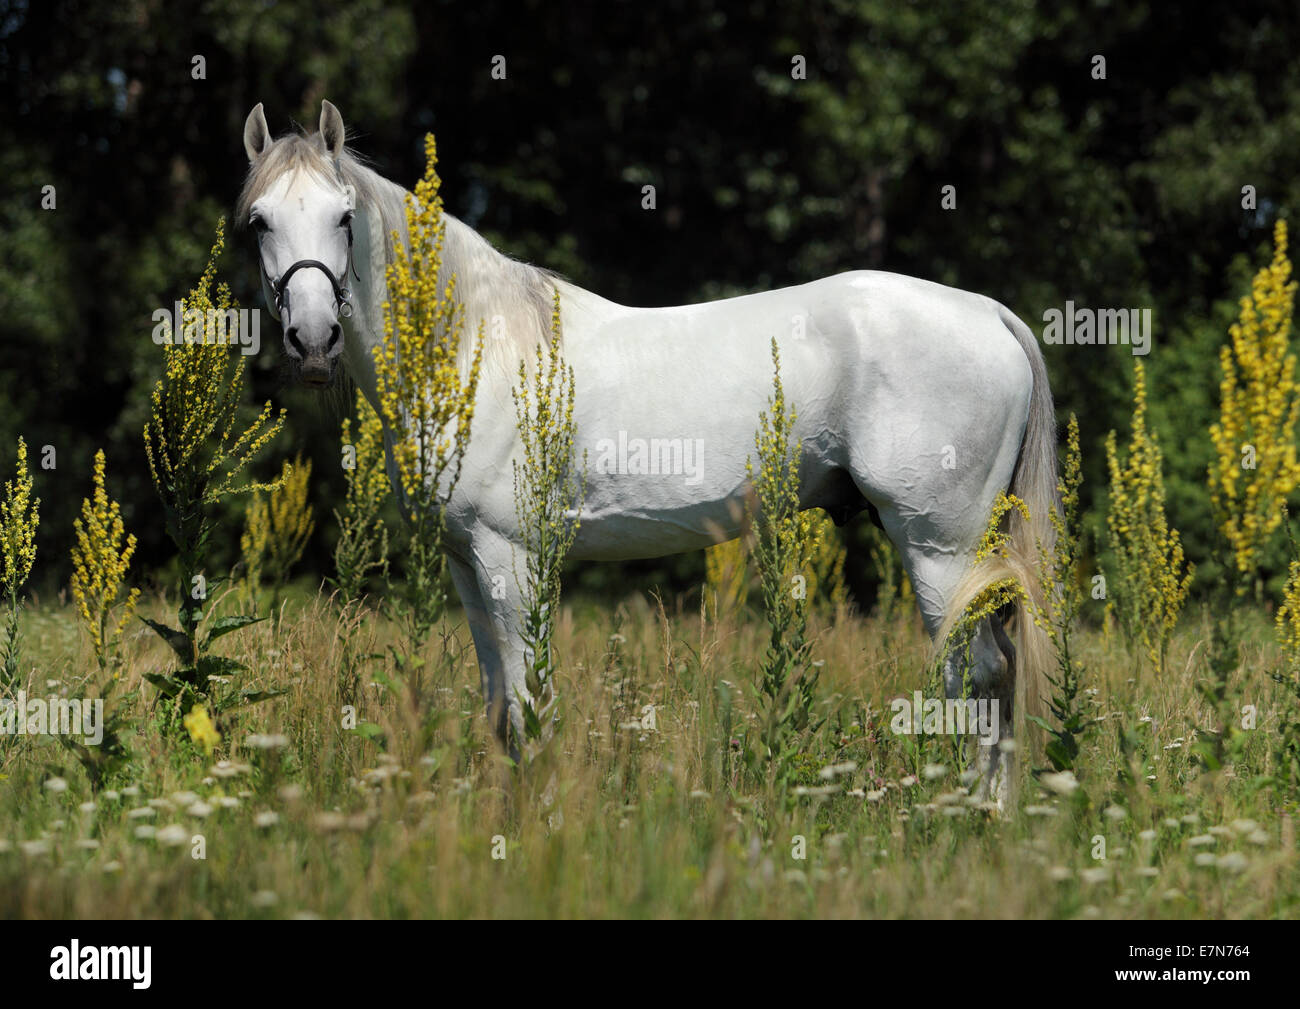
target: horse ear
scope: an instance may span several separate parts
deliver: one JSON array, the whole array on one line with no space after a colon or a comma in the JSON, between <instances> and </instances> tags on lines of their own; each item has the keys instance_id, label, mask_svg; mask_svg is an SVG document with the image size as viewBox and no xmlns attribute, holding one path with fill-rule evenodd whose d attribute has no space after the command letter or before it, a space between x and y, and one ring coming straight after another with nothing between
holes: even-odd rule
<instances>
[{"instance_id":1,"label":"horse ear","mask_svg":"<svg viewBox=\"0 0 1300 1009\"><path fill-rule=\"evenodd\" d=\"M272 141L264 114L263 105L259 102L250 112L244 125L243 140L245 150L250 162L253 162L270 147Z\"/></svg>"},{"instance_id":2,"label":"horse ear","mask_svg":"<svg viewBox=\"0 0 1300 1009\"><path fill-rule=\"evenodd\" d=\"M344 149L344 122L338 109L329 100L323 100L319 128L326 150L333 158L338 159Z\"/></svg>"}]
</instances>

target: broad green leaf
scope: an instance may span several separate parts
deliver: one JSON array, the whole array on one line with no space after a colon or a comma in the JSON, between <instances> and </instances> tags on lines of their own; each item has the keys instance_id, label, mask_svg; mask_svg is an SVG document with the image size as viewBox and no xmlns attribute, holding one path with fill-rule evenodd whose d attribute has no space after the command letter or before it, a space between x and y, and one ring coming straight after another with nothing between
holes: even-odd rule
<instances>
[{"instance_id":1,"label":"broad green leaf","mask_svg":"<svg viewBox=\"0 0 1300 1009\"><path fill-rule=\"evenodd\" d=\"M143 622L154 630L173 650L184 663L188 663L194 660L193 645L189 638L181 631L144 617L139 617Z\"/></svg>"},{"instance_id":2,"label":"broad green leaf","mask_svg":"<svg viewBox=\"0 0 1300 1009\"><path fill-rule=\"evenodd\" d=\"M203 649L206 650L214 640L224 635L239 629L259 622L269 618L242 614L218 618L213 622L209 631L204 640Z\"/></svg>"}]
</instances>

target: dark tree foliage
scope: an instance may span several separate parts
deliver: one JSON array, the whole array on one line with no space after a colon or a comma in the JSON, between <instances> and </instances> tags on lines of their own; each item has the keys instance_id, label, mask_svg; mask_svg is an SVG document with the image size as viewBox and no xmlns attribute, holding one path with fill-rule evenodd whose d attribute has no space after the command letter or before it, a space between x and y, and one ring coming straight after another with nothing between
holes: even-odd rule
<instances>
[{"instance_id":1,"label":"dark tree foliage","mask_svg":"<svg viewBox=\"0 0 1300 1009\"><path fill-rule=\"evenodd\" d=\"M260 99L277 133L293 120L312 127L325 96L341 107L359 151L407 186L420 174L424 131L437 133L448 207L508 252L552 268L612 299L651 306L725 296L858 268L894 270L979 291L1004 301L1039 331L1047 307L1152 307L1156 344L1148 361L1154 421L1165 445L1173 522L1184 531L1189 557L1213 576L1203 475L1218 391L1217 350L1254 266L1265 261L1270 224L1296 204L1300 138L1300 7L1286 0L1181 5L879 0L517 3L356 0L342 5L254 0L0 0L0 466L9 467L16 436L57 449L57 468L37 473L45 587L65 583L72 522L96 448L103 446L146 567L169 555L154 509L139 434L158 361L150 320L198 275L218 214L229 213L246 168L240 137L246 112ZM1108 429L1126 430L1131 359L1124 348L1047 347L1059 408L1081 418L1090 522L1105 505L1102 442ZM322 515L341 490L335 438L345 395L324 400L284 384L274 326L252 370L255 394L290 406L290 440L317 455ZM241 304L261 304L251 240L237 236L224 268ZM699 557L641 565L643 579L683 589L699 575ZM309 560L324 574L334 529L321 528ZM658 211L640 209L643 184L657 187ZM582 571L588 588L612 585L609 573ZM55 186L57 210L41 209L43 186ZM493 56L506 57L506 80L491 78ZM1256 187L1258 209L1242 209L1245 185ZM955 187L956 209L942 209L943 186Z\"/></svg>"}]
</instances>

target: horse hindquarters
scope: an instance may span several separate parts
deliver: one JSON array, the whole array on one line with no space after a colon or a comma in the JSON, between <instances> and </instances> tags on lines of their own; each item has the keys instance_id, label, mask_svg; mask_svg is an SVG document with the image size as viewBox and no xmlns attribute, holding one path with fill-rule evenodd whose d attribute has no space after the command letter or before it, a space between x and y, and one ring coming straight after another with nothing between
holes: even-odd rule
<instances>
[{"instance_id":1,"label":"horse hindquarters","mask_svg":"<svg viewBox=\"0 0 1300 1009\"><path fill-rule=\"evenodd\" d=\"M1055 438L1052 405L1041 354L1029 329L1000 305L994 315L983 310L972 316L970 339L959 342L954 352L953 369L969 380L963 391L947 376L935 380L941 387L927 402L892 405L901 418L889 417L884 429L896 432L891 444L876 447L877 458L868 458L858 488L877 506L885 532L899 549L915 590L926 629L938 647L943 647L971 599L1004 576L1013 578L1037 601L1042 596L1036 575L1037 542L1051 542L1050 511L1055 501ZM997 615L981 621L969 643L970 666L966 666L966 643L954 643L943 664L946 696L961 697L968 677L975 700L998 701L998 738L1012 737L1015 718L1036 707L1038 684L1046 670L1045 635L1024 612L1016 614L1016 647L1011 644ZM1012 517L1008 556L972 566L997 494L1007 490L1024 500L1032 513L1030 522ZM979 761L985 791L995 791L1001 803L1010 796L1009 761L996 745L981 746ZM926 390L927 373L891 374L889 389ZM864 474L898 474L892 479L869 481Z\"/></svg>"}]
</instances>

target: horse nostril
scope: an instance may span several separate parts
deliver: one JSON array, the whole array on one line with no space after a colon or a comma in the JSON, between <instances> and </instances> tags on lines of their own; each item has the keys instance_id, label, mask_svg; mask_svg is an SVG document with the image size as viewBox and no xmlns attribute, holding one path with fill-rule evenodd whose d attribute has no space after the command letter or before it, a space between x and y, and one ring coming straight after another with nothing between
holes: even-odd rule
<instances>
[{"instance_id":1,"label":"horse nostril","mask_svg":"<svg viewBox=\"0 0 1300 1009\"><path fill-rule=\"evenodd\" d=\"M298 336L298 327L292 326L285 332L285 336L292 350L301 359L306 358L306 351Z\"/></svg>"},{"instance_id":2,"label":"horse nostril","mask_svg":"<svg viewBox=\"0 0 1300 1009\"><path fill-rule=\"evenodd\" d=\"M338 343L342 336L342 329L340 324L336 322L332 325L329 339L326 348L326 353L329 353Z\"/></svg>"}]
</instances>

